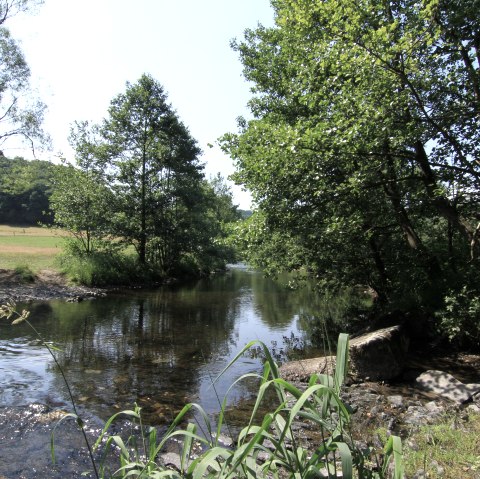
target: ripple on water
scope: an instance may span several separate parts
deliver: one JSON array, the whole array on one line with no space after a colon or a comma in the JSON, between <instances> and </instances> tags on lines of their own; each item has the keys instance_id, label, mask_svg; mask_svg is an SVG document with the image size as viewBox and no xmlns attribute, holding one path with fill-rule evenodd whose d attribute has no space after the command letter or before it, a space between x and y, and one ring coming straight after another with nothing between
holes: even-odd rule
<instances>
[{"instance_id":1,"label":"ripple on water","mask_svg":"<svg viewBox=\"0 0 480 479\"><path fill-rule=\"evenodd\" d=\"M50 381L47 372L47 367L50 360L48 352L40 346L32 345L32 342L27 340L17 340L13 341L0 341L0 352L1 356L0 369L0 405L5 406L24 405L36 401L45 396L50 385Z\"/></svg>"}]
</instances>

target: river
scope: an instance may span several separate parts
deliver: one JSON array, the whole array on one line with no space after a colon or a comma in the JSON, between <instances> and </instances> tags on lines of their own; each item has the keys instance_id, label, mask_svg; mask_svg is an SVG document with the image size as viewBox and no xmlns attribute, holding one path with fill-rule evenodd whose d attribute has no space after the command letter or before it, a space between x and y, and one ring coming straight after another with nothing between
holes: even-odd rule
<instances>
[{"instance_id":1,"label":"river","mask_svg":"<svg viewBox=\"0 0 480 479\"><path fill-rule=\"evenodd\" d=\"M27 308L31 311L30 321L45 339L57 349L55 353L78 401L104 419L120 408L129 408L137 401L153 423L172 419L172 415L187 402L198 401L210 414L218 410L218 396L222 398L233 381L243 374L261 370L261 359L253 352L244 355L212 386L213 381L247 343L254 340L261 341L278 353L292 345L292 337L303 344L304 333L299 325L299 319L305 309L296 298L298 294L285 288L282 283L267 279L261 274L239 265L222 274L187 285L161 288L153 291L135 290L114 294L107 297L75 303L55 301L18 306ZM13 326L3 320L0 324L0 404L8 406L37 402L49 405L68 405L68 398L60 375L47 351L27 324ZM232 392L231 403L248 392L240 386Z\"/></svg>"},{"instance_id":2,"label":"river","mask_svg":"<svg viewBox=\"0 0 480 479\"><path fill-rule=\"evenodd\" d=\"M55 301L18 305L31 311L30 321L46 341L54 346L57 359L65 373L81 412L105 420L114 413L124 409L131 409L136 402L141 407L147 424L160 425L169 423L187 402L198 402L212 418L220 408L220 403L232 383L244 373L261 372L262 360L256 348L240 357L226 373L217 377L246 344L255 340L262 341L280 357L298 345L304 346L305 334L301 326L305 322L306 308L303 295L240 265L236 265L226 273L186 285L162 287L152 291L132 290L78 303ZM24 407L35 402L55 409L71 410L65 385L57 367L41 342L27 324L13 325L3 319L0 323L0 404L2 408ZM247 381L237 385L229 394L228 403L233 409L246 398L255 394L255 384ZM8 447L8 438L3 437L3 447ZM0 475L5 474L0 463Z\"/></svg>"}]
</instances>

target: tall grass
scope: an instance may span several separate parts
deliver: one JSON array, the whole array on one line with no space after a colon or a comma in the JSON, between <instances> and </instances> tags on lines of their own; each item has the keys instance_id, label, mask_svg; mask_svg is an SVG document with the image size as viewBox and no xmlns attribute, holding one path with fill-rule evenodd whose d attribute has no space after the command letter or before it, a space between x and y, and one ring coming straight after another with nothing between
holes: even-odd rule
<instances>
[{"instance_id":1,"label":"tall grass","mask_svg":"<svg viewBox=\"0 0 480 479\"><path fill-rule=\"evenodd\" d=\"M187 404L177 416L167 431L161 438L157 438L155 429L142 427L140 408L115 415L107 422L94 448L104 447L105 455L112 445L120 452L119 467L111 477L160 478L166 477L199 479L204 477L221 478L324 478L341 477L346 478L385 478L392 474L395 479L403 478L401 443L399 437L391 436L386 443L383 458L371 458L371 451L360 450L349 434L351 419L350 409L340 400L340 393L348 367L348 335L340 334L338 344L335 375L313 375L304 391L279 377L278 369L267 347L255 341L247 344L222 374L244 353L256 343L263 347L266 360L262 375L248 374L238 379L231 387L237 382L253 376L259 378L259 388L249 421L233 439L234 447L223 446L219 441L225 421L225 414L228 394L223 402L215 428L201 406L194 403ZM108 431L112 423L123 414L139 423L144 432L139 441L132 435L125 442L120 435L110 435ZM158 458L168 443L180 439L182 445L178 470L160 464ZM269 388L276 392L277 402L261 420L256 419ZM298 435L299 426L307 425L316 429L318 439L315 444L307 444ZM190 423L183 429L179 428L191 410L196 410L202 419L202 423ZM194 444L201 449L200 453L192 455L192 448ZM389 470L390 462L394 466L390 475ZM101 474L104 478L105 470L101 467Z\"/></svg>"}]
</instances>

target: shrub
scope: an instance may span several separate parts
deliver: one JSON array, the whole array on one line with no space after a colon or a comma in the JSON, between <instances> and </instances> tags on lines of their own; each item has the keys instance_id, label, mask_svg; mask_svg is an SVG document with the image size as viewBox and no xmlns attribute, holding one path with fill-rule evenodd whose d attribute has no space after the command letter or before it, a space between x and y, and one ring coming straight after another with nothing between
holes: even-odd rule
<instances>
[{"instance_id":1,"label":"shrub","mask_svg":"<svg viewBox=\"0 0 480 479\"><path fill-rule=\"evenodd\" d=\"M60 266L63 272L67 274L71 281L89 286L122 285L127 285L144 280L148 277L150 273L146 268L142 270L138 262L134 256L114 251L100 251L87 254L73 254L69 253L63 254L60 258Z\"/></svg>"},{"instance_id":2,"label":"shrub","mask_svg":"<svg viewBox=\"0 0 480 479\"><path fill-rule=\"evenodd\" d=\"M21 282L26 283L33 283L35 280L35 275L28 265L19 265L14 268L14 270L15 274L20 277Z\"/></svg>"},{"instance_id":3,"label":"shrub","mask_svg":"<svg viewBox=\"0 0 480 479\"><path fill-rule=\"evenodd\" d=\"M440 333L454 343L460 346L471 346L478 347L480 340L480 295L478 291L465 286L459 291L450 290L444 299L444 307L435 314L438 321L438 328Z\"/></svg>"}]
</instances>

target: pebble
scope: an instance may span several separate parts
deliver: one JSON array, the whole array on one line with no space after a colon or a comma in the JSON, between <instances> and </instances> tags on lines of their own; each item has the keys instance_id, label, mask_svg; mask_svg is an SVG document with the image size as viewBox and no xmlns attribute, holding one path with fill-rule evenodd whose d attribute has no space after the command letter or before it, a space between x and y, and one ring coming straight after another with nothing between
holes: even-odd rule
<instances>
[{"instance_id":1,"label":"pebble","mask_svg":"<svg viewBox=\"0 0 480 479\"><path fill-rule=\"evenodd\" d=\"M387 400L393 407L398 408L402 408L404 405L404 400L402 396L400 395L394 395L390 396L387 396Z\"/></svg>"}]
</instances>

